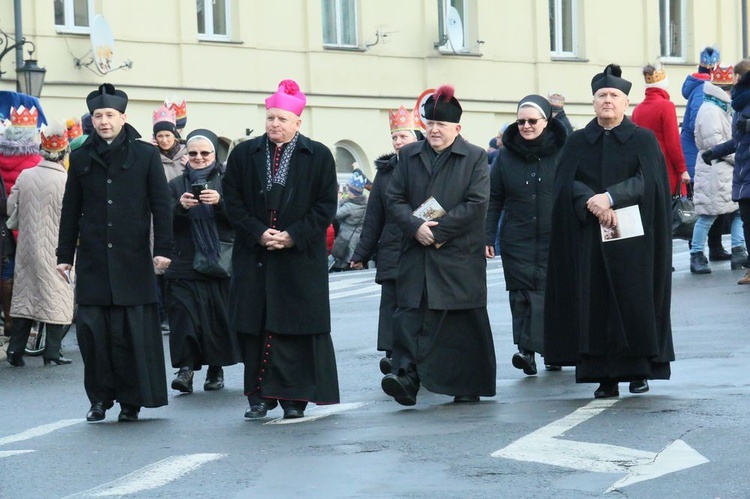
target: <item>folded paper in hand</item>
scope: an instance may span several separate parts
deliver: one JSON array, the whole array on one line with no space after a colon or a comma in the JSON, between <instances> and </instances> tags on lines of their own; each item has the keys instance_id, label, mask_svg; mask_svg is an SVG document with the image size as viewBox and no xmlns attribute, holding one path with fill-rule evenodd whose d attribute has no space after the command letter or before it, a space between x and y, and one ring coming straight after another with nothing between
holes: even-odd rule
<instances>
[{"instance_id":1,"label":"folded paper in hand","mask_svg":"<svg viewBox=\"0 0 750 499\"><path fill-rule=\"evenodd\" d=\"M416 209L412 213L413 216L420 218L426 221L430 221L441 217L447 213L434 197L431 196Z\"/></svg>"},{"instance_id":2,"label":"folded paper in hand","mask_svg":"<svg viewBox=\"0 0 750 499\"><path fill-rule=\"evenodd\" d=\"M634 205L614 210L617 218L617 225L615 226L606 228L600 225L602 241L609 242L629 238L636 237L644 235L644 230L638 205Z\"/></svg>"}]
</instances>

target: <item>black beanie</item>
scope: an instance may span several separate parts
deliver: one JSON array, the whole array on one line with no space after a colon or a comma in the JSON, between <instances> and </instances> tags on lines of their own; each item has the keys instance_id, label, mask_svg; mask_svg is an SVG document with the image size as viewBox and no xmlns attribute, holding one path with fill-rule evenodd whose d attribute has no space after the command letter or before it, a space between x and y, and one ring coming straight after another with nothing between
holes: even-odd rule
<instances>
[{"instance_id":1,"label":"black beanie","mask_svg":"<svg viewBox=\"0 0 750 499\"><path fill-rule=\"evenodd\" d=\"M178 136L175 124L168 121L159 121L153 124L153 132L154 136L161 131L166 131L170 132L177 137Z\"/></svg>"}]
</instances>

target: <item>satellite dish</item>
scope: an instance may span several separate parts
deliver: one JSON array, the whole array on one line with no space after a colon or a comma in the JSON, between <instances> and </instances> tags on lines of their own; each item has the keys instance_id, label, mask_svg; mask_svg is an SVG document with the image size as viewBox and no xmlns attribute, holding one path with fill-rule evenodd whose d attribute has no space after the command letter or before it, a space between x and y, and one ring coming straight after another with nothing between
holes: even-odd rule
<instances>
[{"instance_id":1,"label":"satellite dish","mask_svg":"<svg viewBox=\"0 0 750 499\"><path fill-rule=\"evenodd\" d=\"M424 106L426 101L430 96L434 94L436 90L432 88L426 90L418 97L417 102L415 106L418 111L418 118L420 126L424 129L426 129L426 123Z\"/></svg>"},{"instance_id":2,"label":"satellite dish","mask_svg":"<svg viewBox=\"0 0 750 499\"><path fill-rule=\"evenodd\" d=\"M447 15L447 35L451 50L456 54L464 49L464 40L463 23L459 13L455 7L452 6L448 8Z\"/></svg>"},{"instance_id":3,"label":"satellite dish","mask_svg":"<svg viewBox=\"0 0 750 499\"><path fill-rule=\"evenodd\" d=\"M90 37L93 57L97 70L102 74L106 74L114 69L120 69L113 67L114 53L114 38L108 23L103 15L96 15L93 20L90 27Z\"/></svg>"}]
</instances>

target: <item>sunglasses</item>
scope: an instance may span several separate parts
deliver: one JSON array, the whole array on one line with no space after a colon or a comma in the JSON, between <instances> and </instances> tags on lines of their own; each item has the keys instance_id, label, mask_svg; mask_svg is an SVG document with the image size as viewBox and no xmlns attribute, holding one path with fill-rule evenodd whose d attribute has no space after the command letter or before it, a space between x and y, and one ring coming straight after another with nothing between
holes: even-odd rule
<instances>
[{"instance_id":1,"label":"sunglasses","mask_svg":"<svg viewBox=\"0 0 750 499\"><path fill-rule=\"evenodd\" d=\"M189 157L193 158L198 157L199 153L202 158L206 158L210 155L214 153L214 151L189 151L188 154Z\"/></svg>"},{"instance_id":2,"label":"sunglasses","mask_svg":"<svg viewBox=\"0 0 750 499\"><path fill-rule=\"evenodd\" d=\"M527 123L532 126L535 126L539 121L545 119L543 118L539 119L519 119L515 122L519 127L523 127Z\"/></svg>"}]
</instances>

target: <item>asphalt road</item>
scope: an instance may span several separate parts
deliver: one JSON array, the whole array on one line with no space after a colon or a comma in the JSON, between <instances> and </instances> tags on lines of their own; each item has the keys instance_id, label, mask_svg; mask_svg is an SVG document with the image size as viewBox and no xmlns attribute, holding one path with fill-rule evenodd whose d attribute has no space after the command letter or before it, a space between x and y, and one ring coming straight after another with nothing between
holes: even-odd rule
<instances>
[{"instance_id":1,"label":"asphalt road","mask_svg":"<svg viewBox=\"0 0 750 499\"><path fill-rule=\"evenodd\" d=\"M241 365L226 369L226 390L202 392L203 373L196 374L196 392L187 396L171 393L168 407L142 410L139 423L116 423L117 407L108 413L106 422L91 424L83 420L88 407L82 384L82 365L73 334L65 340L65 354L75 360L71 366L42 367L41 358L28 358L25 368L0 367L0 498L116 497L337 498L374 497L425 498L559 498L621 497L750 498L749 444L750 376L748 367L750 286L735 285L742 272L729 270L729 262L714 264L712 275L690 276L686 243L676 241L673 295L673 328L677 356L671 381L653 381L649 394L634 396L622 384L620 398L593 402L594 385L575 383L572 368L527 377L510 365L512 346L509 311L499 258L488 265L491 318L498 361L497 396L475 405L454 405L451 398L422 391L414 408L400 407L379 389L378 353L374 350L379 288L373 284L374 270L331 275L331 299L342 403L338 406L310 407L303 420L284 421L278 408L262 421L245 421Z\"/></svg>"}]
</instances>

